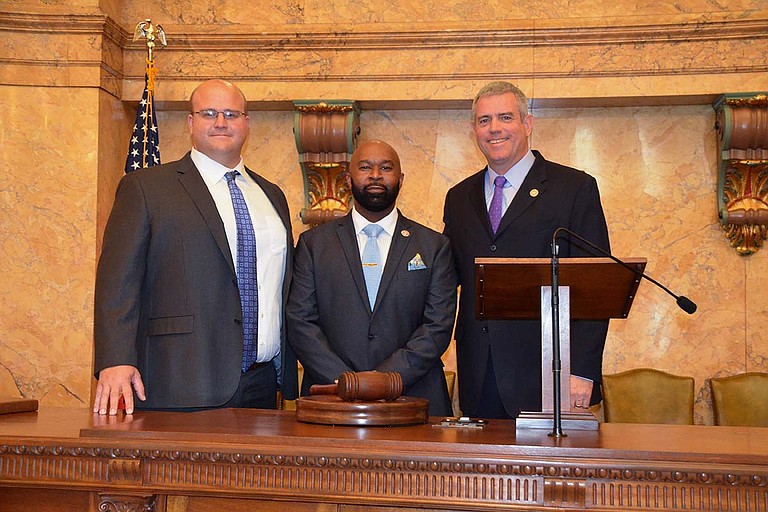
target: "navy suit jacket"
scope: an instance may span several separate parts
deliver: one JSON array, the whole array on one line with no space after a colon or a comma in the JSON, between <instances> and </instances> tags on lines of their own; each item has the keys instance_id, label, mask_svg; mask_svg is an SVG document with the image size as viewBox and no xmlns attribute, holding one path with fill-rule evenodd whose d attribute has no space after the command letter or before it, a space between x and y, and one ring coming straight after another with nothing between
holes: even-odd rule
<instances>
[{"instance_id":1,"label":"navy suit jacket","mask_svg":"<svg viewBox=\"0 0 768 512\"><path fill-rule=\"evenodd\" d=\"M428 398L430 415L452 415L441 358L450 343L456 312L456 280L449 243L446 237L400 215L385 265L376 302L372 312L369 304L354 225L350 214L301 234L297 245L292 286L287 310L288 340L304 367L302 394L307 394L311 384L330 384L345 371L364 371L399 372L403 379L404 395ZM418 255L422 257L424 268L409 270L409 263Z\"/></svg>"},{"instance_id":2,"label":"navy suit jacket","mask_svg":"<svg viewBox=\"0 0 768 512\"><path fill-rule=\"evenodd\" d=\"M242 315L235 268L223 224L212 196L188 153L181 160L127 174L121 180L106 228L97 273L95 297L95 372L116 365L133 365L140 371L146 390L147 400L136 405L142 408L189 408L217 406L227 402L235 392L240 379L243 340ZM264 191L278 213L286 230L287 256L282 301L287 301L293 253L293 242L288 204L281 190L257 174L246 170ZM281 360L283 393L290 399L297 393L297 362L285 342L283 321Z\"/></svg>"},{"instance_id":3,"label":"navy suit jacket","mask_svg":"<svg viewBox=\"0 0 768 512\"><path fill-rule=\"evenodd\" d=\"M522 410L541 411L541 327L539 321L483 321L476 319L475 300L474 259L478 257L513 258L533 258L550 257L553 231L559 227L568 228L606 250L610 250L607 227L595 179L586 173L545 160L538 152L534 151L536 160L502 219L496 234L492 234L484 193L485 169L467 178L450 189L446 197L444 213L445 233L450 238L461 288L458 320L456 330L460 406L464 414L471 415L482 399L481 392L490 353L504 408L509 415L516 416ZM571 373L594 380L592 403L599 401L603 349L607 332L608 321L573 321L571 328ZM561 257L599 256L565 238L558 238Z\"/></svg>"}]
</instances>

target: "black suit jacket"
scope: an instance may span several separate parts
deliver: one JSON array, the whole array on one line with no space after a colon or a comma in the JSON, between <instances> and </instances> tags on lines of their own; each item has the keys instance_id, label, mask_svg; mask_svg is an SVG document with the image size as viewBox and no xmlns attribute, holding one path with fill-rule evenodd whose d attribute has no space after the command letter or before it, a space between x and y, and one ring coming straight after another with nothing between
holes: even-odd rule
<instances>
[{"instance_id":1,"label":"black suit jacket","mask_svg":"<svg viewBox=\"0 0 768 512\"><path fill-rule=\"evenodd\" d=\"M403 376L404 395L428 398L430 415L451 415L451 408L441 358L450 343L456 308L456 280L448 239L442 235L399 215L395 234L387 257L375 306L371 312L365 285L357 240L351 214L302 233L297 244L293 281L287 310L288 340L305 369L301 394L307 394L311 384L330 384L345 371L367 371L398 372ZM409 264L419 253L425 268L409 270Z\"/></svg>"},{"instance_id":2,"label":"black suit jacket","mask_svg":"<svg viewBox=\"0 0 768 512\"><path fill-rule=\"evenodd\" d=\"M539 321L479 321L475 315L474 258L479 257L512 257L523 258L550 257L552 234L557 227L566 227L610 251L607 227L601 205L596 181L586 173L545 160L538 152L534 151L536 160L502 219L496 234L492 234L484 193L485 168L450 189L446 197L444 214L445 232L451 240L461 288L458 321L456 331L460 405L464 414L471 415L478 406L489 354L492 358L501 398L507 413L515 417L522 410L541 410L541 338ZM571 370L574 374L594 380L592 403L600 401L601 364L608 322L573 321L571 328ZM558 238L561 257L597 256L566 238Z\"/></svg>"},{"instance_id":3,"label":"black suit jacket","mask_svg":"<svg viewBox=\"0 0 768 512\"><path fill-rule=\"evenodd\" d=\"M98 264L95 297L95 371L117 365L133 365L140 371L146 390L147 400L136 404L142 408L187 408L217 406L229 401L240 380L243 338L242 315L235 270L223 224L212 196L188 153L181 160L127 174L121 180L106 228L101 256ZM246 170L264 191L279 215L286 230L287 255L285 279L283 285L283 302L287 301L293 252L293 242L288 204L281 190L257 174ZM281 359L283 393L289 398L297 394L297 366L295 357L287 347L283 322Z\"/></svg>"}]
</instances>

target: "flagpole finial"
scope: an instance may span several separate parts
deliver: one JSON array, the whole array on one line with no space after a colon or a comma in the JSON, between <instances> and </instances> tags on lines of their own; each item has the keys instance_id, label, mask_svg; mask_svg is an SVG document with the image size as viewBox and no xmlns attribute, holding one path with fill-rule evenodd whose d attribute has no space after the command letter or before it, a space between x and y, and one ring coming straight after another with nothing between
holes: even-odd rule
<instances>
[{"instance_id":1,"label":"flagpole finial","mask_svg":"<svg viewBox=\"0 0 768 512\"><path fill-rule=\"evenodd\" d=\"M150 18L138 23L135 29L133 40L134 42L142 38L146 38L146 43L148 53L147 62L150 66L153 61L153 50L157 43L166 46L167 42L164 30L161 25L153 25Z\"/></svg>"}]
</instances>

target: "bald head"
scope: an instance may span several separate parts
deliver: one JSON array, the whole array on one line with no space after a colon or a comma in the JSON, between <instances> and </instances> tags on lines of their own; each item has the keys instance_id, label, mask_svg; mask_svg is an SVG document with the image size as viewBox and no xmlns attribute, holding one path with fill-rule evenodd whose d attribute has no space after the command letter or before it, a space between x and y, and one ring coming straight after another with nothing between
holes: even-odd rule
<instances>
[{"instance_id":1,"label":"bald head","mask_svg":"<svg viewBox=\"0 0 768 512\"><path fill-rule=\"evenodd\" d=\"M212 92L220 94L225 92L229 94L238 94L242 100L242 105L240 109L242 111L246 111L247 100L243 92L236 86L232 83L228 81L220 79L212 79L204 82L197 86L190 95L190 111L193 112L205 107L196 107L196 101L200 95L208 92Z\"/></svg>"},{"instance_id":2,"label":"bald head","mask_svg":"<svg viewBox=\"0 0 768 512\"><path fill-rule=\"evenodd\" d=\"M365 159L375 154L390 160L400 169L400 161L399 156L394 148L389 144L380 140L370 140L360 143L353 153L350 160L350 168L362 158Z\"/></svg>"}]
</instances>

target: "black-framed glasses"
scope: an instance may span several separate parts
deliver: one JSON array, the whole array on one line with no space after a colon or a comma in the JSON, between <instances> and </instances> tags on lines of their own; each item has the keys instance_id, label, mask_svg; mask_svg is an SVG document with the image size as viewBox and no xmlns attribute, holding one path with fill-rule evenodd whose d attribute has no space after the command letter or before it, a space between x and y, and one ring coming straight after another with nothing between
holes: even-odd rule
<instances>
[{"instance_id":1,"label":"black-framed glasses","mask_svg":"<svg viewBox=\"0 0 768 512\"><path fill-rule=\"evenodd\" d=\"M242 117L247 115L247 113L242 111L230 110L219 111L214 109L202 109L202 110L191 112L198 115L205 120L214 120L218 118L219 114L222 114L225 120L236 120Z\"/></svg>"}]
</instances>

